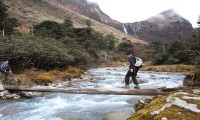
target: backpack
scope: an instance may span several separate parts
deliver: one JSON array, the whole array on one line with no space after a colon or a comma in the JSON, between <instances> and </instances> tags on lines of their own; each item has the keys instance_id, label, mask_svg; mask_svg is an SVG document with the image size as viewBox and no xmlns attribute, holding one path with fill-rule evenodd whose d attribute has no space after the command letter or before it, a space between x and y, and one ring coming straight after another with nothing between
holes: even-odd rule
<instances>
[{"instance_id":1,"label":"backpack","mask_svg":"<svg viewBox=\"0 0 200 120\"><path fill-rule=\"evenodd\" d=\"M2 70L2 67L3 61L0 61L0 72L4 72Z\"/></svg>"},{"instance_id":2,"label":"backpack","mask_svg":"<svg viewBox=\"0 0 200 120\"><path fill-rule=\"evenodd\" d=\"M0 72L4 74L5 74L5 72L2 68L4 63L2 62L4 61L0 61Z\"/></svg>"},{"instance_id":3,"label":"backpack","mask_svg":"<svg viewBox=\"0 0 200 120\"><path fill-rule=\"evenodd\" d=\"M144 61L140 58L139 57L135 57L136 59L136 61L135 66L138 67L142 66L143 62Z\"/></svg>"}]
</instances>

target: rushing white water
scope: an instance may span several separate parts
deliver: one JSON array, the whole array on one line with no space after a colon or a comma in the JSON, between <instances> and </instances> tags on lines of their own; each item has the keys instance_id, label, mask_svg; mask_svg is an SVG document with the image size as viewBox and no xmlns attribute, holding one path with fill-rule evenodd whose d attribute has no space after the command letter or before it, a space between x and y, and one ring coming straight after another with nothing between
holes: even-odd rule
<instances>
[{"instance_id":1,"label":"rushing white water","mask_svg":"<svg viewBox=\"0 0 200 120\"><path fill-rule=\"evenodd\" d=\"M114 95L96 95L76 94L54 93L50 93L42 97L40 97L27 100L9 101L0 101L0 119L3 120L70 120L78 119L81 120L102 120L103 116L109 113L117 111L129 111L134 112L133 105L126 101L132 101L133 103L139 99L146 97L142 96ZM121 88L125 84L121 84L127 71L127 67L122 67L118 68L102 68L89 70L88 73L94 77L94 79L98 79L96 82L92 81L86 82L74 83L73 86L76 86L90 88L97 87L105 90L109 89L113 89L117 90ZM180 73L172 73L138 72L138 80L144 81L144 83L140 84L141 88L148 88L169 87L174 87L181 86L184 75ZM130 87L134 86L133 82Z\"/></svg>"}]
</instances>

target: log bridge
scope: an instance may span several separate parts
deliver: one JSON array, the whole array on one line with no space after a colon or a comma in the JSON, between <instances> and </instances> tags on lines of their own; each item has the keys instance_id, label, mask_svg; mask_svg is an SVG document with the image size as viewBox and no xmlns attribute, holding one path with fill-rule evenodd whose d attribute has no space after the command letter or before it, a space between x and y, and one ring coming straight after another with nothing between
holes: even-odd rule
<instances>
[{"instance_id":1,"label":"log bridge","mask_svg":"<svg viewBox=\"0 0 200 120\"><path fill-rule=\"evenodd\" d=\"M167 92L164 92L159 89L140 89L128 88L130 89L122 88L117 88L112 90L108 89L94 88L71 88L73 87L62 88L46 86L37 86L31 87L19 86L7 85L3 85L4 89L8 90L19 91L39 92L58 92L62 93L79 94L101 94L118 95L162 95L166 93Z\"/></svg>"}]
</instances>

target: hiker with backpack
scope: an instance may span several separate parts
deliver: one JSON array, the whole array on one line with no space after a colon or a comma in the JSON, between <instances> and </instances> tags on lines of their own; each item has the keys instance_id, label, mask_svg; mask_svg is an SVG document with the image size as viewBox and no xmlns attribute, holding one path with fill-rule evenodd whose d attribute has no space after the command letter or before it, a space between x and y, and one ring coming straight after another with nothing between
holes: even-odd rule
<instances>
[{"instance_id":1,"label":"hiker with backpack","mask_svg":"<svg viewBox=\"0 0 200 120\"><path fill-rule=\"evenodd\" d=\"M141 69L143 61L139 58L134 56L134 52L132 51L130 51L128 55L129 57L129 63L130 61L129 69L126 75L125 76L125 88L129 88L129 82L130 84L129 79L131 76L132 78L133 83L136 85L134 88L139 89L140 89L137 79L136 80L137 73L140 67ZM138 63L137 59L139 59L140 62Z\"/></svg>"},{"instance_id":2,"label":"hiker with backpack","mask_svg":"<svg viewBox=\"0 0 200 120\"><path fill-rule=\"evenodd\" d=\"M8 61L10 60L6 59L2 61L0 61L0 70L2 78L2 84L6 84L8 80L9 74L10 72L11 74L11 70L8 64L10 62Z\"/></svg>"}]
</instances>

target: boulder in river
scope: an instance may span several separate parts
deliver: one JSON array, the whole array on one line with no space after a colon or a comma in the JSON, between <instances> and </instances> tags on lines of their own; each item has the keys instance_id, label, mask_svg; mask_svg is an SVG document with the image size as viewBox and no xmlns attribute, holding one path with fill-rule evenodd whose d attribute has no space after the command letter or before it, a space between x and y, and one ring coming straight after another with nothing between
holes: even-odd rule
<instances>
[{"instance_id":1,"label":"boulder in river","mask_svg":"<svg viewBox=\"0 0 200 120\"><path fill-rule=\"evenodd\" d=\"M8 90L6 90L1 93L1 97L4 99L19 99L20 97L20 95L14 93L10 93Z\"/></svg>"},{"instance_id":2,"label":"boulder in river","mask_svg":"<svg viewBox=\"0 0 200 120\"><path fill-rule=\"evenodd\" d=\"M187 74L183 81L183 85L186 86L200 86L200 78L196 77L198 75L194 74L189 74L188 76Z\"/></svg>"},{"instance_id":3,"label":"boulder in river","mask_svg":"<svg viewBox=\"0 0 200 120\"><path fill-rule=\"evenodd\" d=\"M80 115L66 114L60 114L56 116L60 118L63 120L83 120Z\"/></svg>"},{"instance_id":4,"label":"boulder in river","mask_svg":"<svg viewBox=\"0 0 200 120\"><path fill-rule=\"evenodd\" d=\"M121 112L114 112L106 115L103 119L104 120L127 120L133 113L129 111L125 111Z\"/></svg>"}]
</instances>

